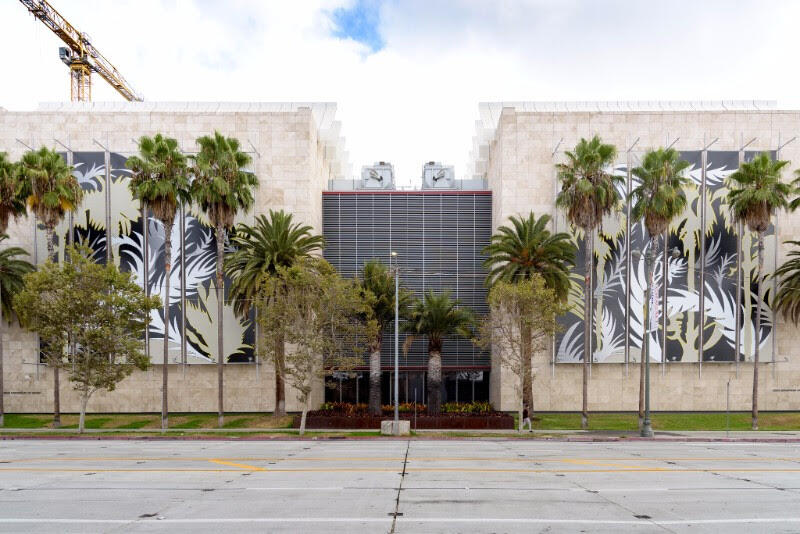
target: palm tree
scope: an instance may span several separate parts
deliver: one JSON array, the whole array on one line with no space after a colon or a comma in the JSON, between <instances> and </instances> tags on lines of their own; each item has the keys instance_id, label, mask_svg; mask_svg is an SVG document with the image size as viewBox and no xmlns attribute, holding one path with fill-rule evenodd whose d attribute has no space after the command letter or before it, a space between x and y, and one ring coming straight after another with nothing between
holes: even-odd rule
<instances>
[{"instance_id":1,"label":"palm tree","mask_svg":"<svg viewBox=\"0 0 800 534\"><path fill-rule=\"evenodd\" d=\"M653 271L658 243L658 237L664 233L673 219L683 212L687 204L685 189L692 181L683 173L689 165L688 161L681 160L679 152L674 149L660 148L646 152L641 165L630 171L640 182L631 192L629 200L632 204L631 214L634 220L643 220L649 236L649 246L646 259L647 290L645 300L646 306L649 306L653 280ZM644 354L640 361L639 416L640 428L649 432L649 420L645 420L645 371L646 363L649 359L649 307L645 316L642 338Z\"/></svg>"},{"instance_id":2,"label":"palm tree","mask_svg":"<svg viewBox=\"0 0 800 534\"><path fill-rule=\"evenodd\" d=\"M21 166L11 161L6 152L0 152L0 235L5 233L11 220L16 219L27 214L26 201L30 194L30 183L21 172Z\"/></svg>"},{"instance_id":3,"label":"palm tree","mask_svg":"<svg viewBox=\"0 0 800 534\"><path fill-rule=\"evenodd\" d=\"M474 324L474 316L469 309L460 307L460 301L452 299L449 290L437 295L432 291L428 291L424 296L423 300L417 300L413 305L410 311L409 322L405 324L403 330L411 334L406 339L404 343L404 351L408 351L412 343L418 338L424 336L428 337L428 360L427 383L428 414L433 415L439 415L441 407L441 394L442 368L441 354L445 337L457 335L467 338L473 337L471 329Z\"/></svg>"},{"instance_id":4,"label":"palm tree","mask_svg":"<svg viewBox=\"0 0 800 534\"><path fill-rule=\"evenodd\" d=\"M146 220L148 209L162 224L165 232L164 251L165 272L164 279L164 299L163 322L164 326L162 384L162 432L168 428L168 369L170 314L170 284L172 249L171 234L179 204L189 199L189 184L186 158L179 149L177 139L166 137L159 133L152 137L142 136L139 140L139 155L130 157L125 164L132 172L129 188L134 198L141 201Z\"/></svg>"},{"instance_id":5,"label":"palm tree","mask_svg":"<svg viewBox=\"0 0 800 534\"><path fill-rule=\"evenodd\" d=\"M768 153L764 152L754 158L751 162L743 163L738 170L728 177L728 202L735 221L746 223L751 232L757 232L758 254L755 339L752 410L752 430L758 430L758 370L760 347L762 302L761 297L761 282L763 263L764 234L770 224L772 215L778 210L789 207L789 195L793 193L793 188L781 180L781 170L790 162L781 160L773 161Z\"/></svg>"},{"instance_id":6,"label":"palm tree","mask_svg":"<svg viewBox=\"0 0 800 534\"><path fill-rule=\"evenodd\" d=\"M5 251L0 251L0 421L0 427L4 426L4 404L2 392L5 388L3 379L4 373L3 367L4 359L2 337L4 328L3 319L4 311L9 322L11 317L11 300L13 296L21 287L22 275L34 268L28 262L16 259L16 257L27 253L18 248L11 248ZM21 175L19 166L11 162L5 152L0 152L0 241L7 239L5 233L12 218L17 218L27 213L25 200L29 194L27 181Z\"/></svg>"},{"instance_id":7,"label":"palm tree","mask_svg":"<svg viewBox=\"0 0 800 534\"><path fill-rule=\"evenodd\" d=\"M258 184L257 176L243 169L251 162L251 157L240 150L240 142L234 138L227 138L216 131L213 136L204 136L196 140L201 150L194 158L194 180L191 187L192 198L206 213L215 230L215 236L217 248L216 263L216 280L218 344L217 364L218 378L218 426L222 427L224 422L223 367L226 356L224 352L223 308L224 294L223 262L226 231L233 226L235 216L240 210L245 211L249 210L254 202L253 190Z\"/></svg>"},{"instance_id":8,"label":"palm tree","mask_svg":"<svg viewBox=\"0 0 800 534\"><path fill-rule=\"evenodd\" d=\"M282 211L270 211L268 218L263 215L257 216L253 227L244 223L238 224L230 240L236 251L226 257L224 263L225 272L231 279L229 298L238 317L248 316L250 307L260 292L263 278L267 275L275 275L279 267L289 267L295 264L298 260L309 257L324 246L324 237L312 234L312 227L293 222L293 215ZM285 415L285 394L283 360L283 342L276 347L275 372L275 415L281 416Z\"/></svg>"},{"instance_id":9,"label":"palm tree","mask_svg":"<svg viewBox=\"0 0 800 534\"><path fill-rule=\"evenodd\" d=\"M47 240L48 261L55 261L55 228L63 219L67 211L74 210L83 199L83 191L73 174L73 170L55 150L43 147L36 151L30 151L24 154L20 162L21 172L28 183L25 187L29 190L28 205L45 227ZM60 389L59 368L61 362L51 360L54 376L54 427L60 427Z\"/></svg>"},{"instance_id":10,"label":"palm tree","mask_svg":"<svg viewBox=\"0 0 800 534\"><path fill-rule=\"evenodd\" d=\"M369 412L374 415L381 415L381 351L383 334L388 326L394 320L395 312L395 279L390 271L380 260L374 259L365 263L362 272L360 283L363 291L368 292L373 296L372 305L373 318L376 320L378 328L374 337L367 342L370 354L370 377ZM411 293L403 288L399 288L398 311L401 318L406 316L413 297Z\"/></svg>"},{"instance_id":11,"label":"palm tree","mask_svg":"<svg viewBox=\"0 0 800 534\"><path fill-rule=\"evenodd\" d=\"M607 171L613 163L617 153L613 145L603 143L597 135L590 140L581 139L574 149L565 153L568 162L555 165L562 188L556 199L557 206L565 209L567 218L573 226L580 228L584 231L585 276L584 295L584 339L582 413L582 429L588 428L588 367L591 359L592 293L592 278L594 251L594 231L602 222L603 217L617 209L621 198L617 188L624 179Z\"/></svg>"},{"instance_id":12,"label":"palm tree","mask_svg":"<svg viewBox=\"0 0 800 534\"><path fill-rule=\"evenodd\" d=\"M526 219L514 215L510 217L511 226L501 225L482 252L487 255L484 265L488 272L486 282L490 287L499 281L514 282L530 279L534 274L541 275L547 287L553 290L558 298L565 302L568 297L570 285L570 270L574 266L576 249L567 233L552 233L546 228L552 218L547 214L538 218L531 211ZM526 404L533 410L533 382L531 358L530 329L526 321L520 327L522 342L523 363L527 368L523 370L524 378L523 396Z\"/></svg>"},{"instance_id":13,"label":"palm tree","mask_svg":"<svg viewBox=\"0 0 800 534\"><path fill-rule=\"evenodd\" d=\"M779 279L779 286L774 301L775 311L783 314L785 318L797 326L800 321L800 241L792 240L784 242L795 247L787 254L789 258L775 271L774 276Z\"/></svg>"}]
</instances>

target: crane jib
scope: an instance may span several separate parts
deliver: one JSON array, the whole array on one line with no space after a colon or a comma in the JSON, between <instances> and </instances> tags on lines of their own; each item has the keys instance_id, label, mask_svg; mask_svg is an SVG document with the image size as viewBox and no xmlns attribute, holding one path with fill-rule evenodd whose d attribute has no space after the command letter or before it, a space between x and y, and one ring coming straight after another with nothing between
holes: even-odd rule
<instances>
[{"instance_id":1,"label":"crane jib","mask_svg":"<svg viewBox=\"0 0 800 534\"><path fill-rule=\"evenodd\" d=\"M60 59L70 67L71 87L71 101L91 101L91 72L95 72L105 80L128 101L143 101L143 97L137 93L114 66L92 45L87 34L80 32L65 19L47 0L19 0L23 5L39 20L58 36L67 46L60 49Z\"/></svg>"}]
</instances>

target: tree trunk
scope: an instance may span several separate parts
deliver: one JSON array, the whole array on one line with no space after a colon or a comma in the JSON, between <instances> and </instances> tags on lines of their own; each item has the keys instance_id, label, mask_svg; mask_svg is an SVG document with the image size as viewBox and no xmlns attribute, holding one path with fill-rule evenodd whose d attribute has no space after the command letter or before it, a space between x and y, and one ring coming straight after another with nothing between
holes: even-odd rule
<instances>
[{"instance_id":1,"label":"tree trunk","mask_svg":"<svg viewBox=\"0 0 800 534\"><path fill-rule=\"evenodd\" d=\"M644 418L644 398L645 376L645 348L646 338L643 332L642 345L640 353L640 360L639 371L640 369L639 381L638 426L640 431L642 429Z\"/></svg>"},{"instance_id":2,"label":"tree trunk","mask_svg":"<svg viewBox=\"0 0 800 534\"><path fill-rule=\"evenodd\" d=\"M299 434L300 436L304 435L306 427L306 423L308 410L308 399L303 404L302 414L301 415L301 420L299 430Z\"/></svg>"},{"instance_id":3,"label":"tree trunk","mask_svg":"<svg viewBox=\"0 0 800 534\"><path fill-rule=\"evenodd\" d=\"M285 349L283 337L281 336L277 343L275 354L274 369L275 367L275 408L274 415L281 417L286 415L285 402L285 388L283 375L284 363L284 349Z\"/></svg>"},{"instance_id":4,"label":"tree trunk","mask_svg":"<svg viewBox=\"0 0 800 534\"><path fill-rule=\"evenodd\" d=\"M520 326L522 360L523 380L523 405L527 404L530 416L534 409L533 386L532 351L531 336L531 330L530 325L524 324Z\"/></svg>"},{"instance_id":5,"label":"tree trunk","mask_svg":"<svg viewBox=\"0 0 800 534\"><path fill-rule=\"evenodd\" d=\"M588 429L588 380L589 364L592 358L591 349L592 321L592 304L591 300L592 289L593 249L593 230L586 228L584 242L585 254L584 320L584 355L582 381L582 405L581 426L584 430Z\"/></svg>"},{"instance_id":6,"label":"tree trunk","mask_svg":"<svg viewBox=\"0 0 800 534\"><path fill-rule=\"evenodd\" d=\"M758 392L759 370L760 348L761 320L762 307L761 294L761 285L763 262L763 232L758 232L758 244L757 248L758 254L757 287L757 304L756 313L755 340L753 378L752 407L752 430L758 430Z\"/></svg>"},{"instance_id":7,"label":"tree trunk","mask_svg":"<svg viewBox=\"0 0 800 534\"><path fill-rule=\"evenodd\" d=\"M225 231L222 225L218 224L216 228L217 253L216 262L216 287L217 307L218 351L217 371L218 379L218 427L222 429L224 422L224 374L223 367L226 356L224 352L223 306L224 294L223 264Z\"/></svg>"},{"instance_id":8,"label":"tree trunk","mask_svg":"<svg viewBox=\"0 0 800 534\"><path fill-rule=\"evenodd\" d=\"M163 354L162 381L162 405L161 424L162 432L166 431L168 427L168 370L170 315L170 288L171 266L171 234L173 223L164 221L163 224L165 232L164 252L165 256L165 276L164 325Z\"/></svg>"},{"instance_id":9,"label":"tree trunk","mask_svg":"<svg viewBox=\"0 0 800 534\"><path fill-rule=\"evenodd\" d=\"M82 434L85 429L85 418L86 410L89 398L89 392L82 392L81 394L80 411L78 432Z\"/></svg>"},{"instance_id":10,"label":"tree trunk","mask_svg":"<svg viewBox=\"0 0 800 534\"><path fill-rule=\"evenodd\" d=\"M4 371L3 364L4 357L3 342L3 335L5 328L3 321L2 304L0 301L0 428L4 426L4 382L3 375Z\"/></svg>"},{"instance_id":11,"label":"tree trunk","mask_svg":"<svg viewBox=\"0 0 800 534\"><path fill-rule=\"evenodd\" d=\"M369 382L370 386L369 399L369 414L380 416L382 412L381 407L382 394L381 387L381 342L379 338L375 343L370 346L370 367Z\"/></svg>"},{"instance_id":12,"label":"tree trunk","mask_svg":"<svg viewBox=\"0 0 800 534\"><path fill-rule=\"evenodd\" d=\"M429 350L428 373L427 387L428 401L428 415L440 415L441 409L441 353L438 351Z\"/></svg>"},{"instance_id":13,"label":"tree trunk","mask_svg":"<svg viewBox=\"0 0 800 534\"><path fill-rule=\"evenodd\" d=\"M53 405L54 407L53 428L60 428L61 424L60 409L60 384L59 369L60 363L54 356L50 358L54 374L54 394ZM48 254L48 261L54 261L54 251L55 227L47 227L46 230L47 250Z\"/></svg>"}]
</instances>

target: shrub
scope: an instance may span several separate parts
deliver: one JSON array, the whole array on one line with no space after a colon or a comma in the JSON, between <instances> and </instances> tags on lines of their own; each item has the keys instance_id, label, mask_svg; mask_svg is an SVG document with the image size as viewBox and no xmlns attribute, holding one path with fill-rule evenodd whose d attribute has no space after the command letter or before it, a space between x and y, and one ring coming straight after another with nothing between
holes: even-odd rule
<instances>
[{"instance_id":1,"label":"shrub","mask_svg":"<svg viewBox=\"0 0 800 534\"><path fill-rule=\"evenodd\" d=\"M457 403L453 402L445 403L442 407L442 413L467 414L490 414L495 412L490 402L482 401L474 401L476 402L462 403Z\"/></svg>"},{"instance_id":2,"label":"shrub","mask_svg":"<svg viewBox=\"0 0 800 534\"><path fill-rule=\"evenodd\" d=\"M364 403L355 404L344 402L324 402L318 411L347 415L353 415L366 414L368 410L368 405Z\"/></svg>"},{"instance_id":3,"label":"shrub","mask_svg":"<svg viewBox=\"0 0 800 534\"><path fill-rule=\"evenodd\" d=\"M413 413L415 408L415 403L412 402L400 403L397 410L401 413ZM382 405L382 413L394 413L394 404ZM416 403L416 410L418 414L426 412L427 406L420 403Z\"/></svg>"}]
</instances>

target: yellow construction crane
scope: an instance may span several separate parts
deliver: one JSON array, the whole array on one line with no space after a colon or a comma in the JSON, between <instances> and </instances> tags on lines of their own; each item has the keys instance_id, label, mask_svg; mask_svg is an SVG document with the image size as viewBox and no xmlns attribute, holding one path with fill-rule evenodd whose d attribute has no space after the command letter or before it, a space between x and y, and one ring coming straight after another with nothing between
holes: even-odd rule
<instances>
[{"instance_id":1,"label":"yellow construction crane","mask_svg":"<svg viewBox=\"0 0 800 534\"><path fill-rule=\"evenodd\" d=\"M124 97L127 101L143 101L142 96L137 93L119 72L91 43L87 34L80 32L55 10L50 3L45 0L19 0L31 13L55 33L67 46L59 48L60 59L70 68L71 101L91 101L91 73L96 72Z\"/></svg>"}]
</instances>

